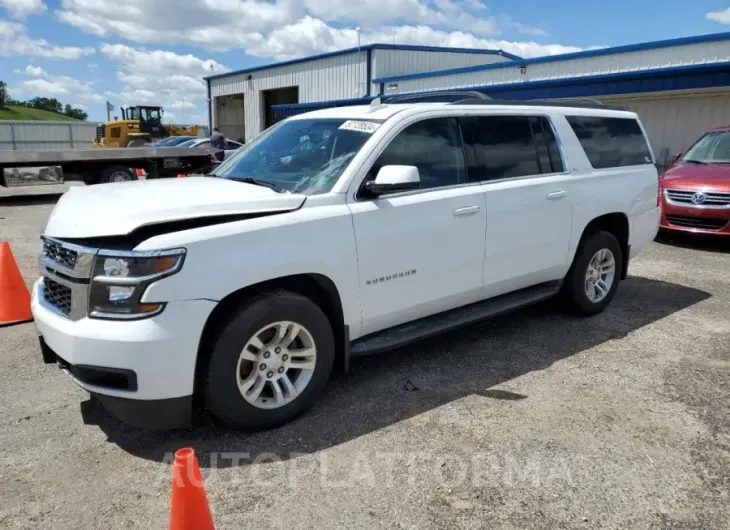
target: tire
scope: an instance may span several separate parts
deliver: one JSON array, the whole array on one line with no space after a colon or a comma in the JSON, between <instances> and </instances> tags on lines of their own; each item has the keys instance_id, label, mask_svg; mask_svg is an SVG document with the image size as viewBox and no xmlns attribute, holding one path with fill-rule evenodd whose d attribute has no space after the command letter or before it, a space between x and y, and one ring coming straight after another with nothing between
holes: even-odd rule
<instances>
[{"instance_id":1,"label":"tire","mask_svg":"<svg viewBox=\"0 0 730 530\"><path fill-rule=\"evenodd\" d=\"M615 294L622 275L623 259L621 247L618 241L614 235L605 231L598 231L586 235L579 244L573 264L564 281L563 298L570 312L582 316L591 316L602 312L609 305ZM613 275L607 290L600 299L591 299L588 294L589 290L588 283L602 283L595 280L601 279L605 290L608 283L609 275L598 275L592 263L593 258L599 259L598 252L610 252L602 256L607 260L611 255L613 259ZM594 287L592 292L598 296L598 289ZM607 266L608 261L603 260L600 264ZM589 266L593 270L589 279Z\"/></svg>"},{"instance_id":2,"label":"tire","mask_svg":"<svg viewBox=\"0 0 730 530\"><path fill-rule=\"evenodd\" d=\"M134 171L129 168L121 166L113 166L107 168L102 171L99 180L100 183L124 182L129 181L136 181L138 179Z\"/></svg>"},{"instance_id":3,"label":"tire","mask_svg":"<svg viewBox=\"0 0 730 530\"><path fill-rule=\"evenodd\" d=\"M204 401L208 411L229 426L248 431L269 429L289 422L311 407L323 391L332 370L335 356L334 334L328 318L317 305L307 298L288 291L274 291L251 300L238 310L223 328L212 349L204 384ZM273 326L274 331L288 329L280 344L268 331L273 324L283 322L299 325L302 330L294 339L294 348L284 346L291 335L291 326ZM295 363L305 362L314 367L309 372L292 368ZM311 351L312 344L316 352L315 357L299 357L296 352ZM256 336L260 337L261 349L250 344ZM296 385L296 397L291 398L292 394L283 391ZM282 391L277 404L275 385ZM285 364L287 351L291 353L289 365ZM284 384L284 376L291 382L291 386ZM258 398L252 397L260 386ZM261 365L267 363L266 369L261 370ZM245 348L247 359L242 359ZM244 392L252 394L246 399ZM245 389L240 391L239 384Z\"/></svg>"}]
</instances>

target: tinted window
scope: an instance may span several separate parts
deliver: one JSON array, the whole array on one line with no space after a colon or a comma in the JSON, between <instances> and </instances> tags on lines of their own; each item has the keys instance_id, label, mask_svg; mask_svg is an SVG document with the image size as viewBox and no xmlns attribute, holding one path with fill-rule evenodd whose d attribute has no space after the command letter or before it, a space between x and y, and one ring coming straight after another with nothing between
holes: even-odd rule
<instances>
[{"instance_id":1,"label":"tinted window","mask_svg":"<svg viewBox=\"0 0 730 530\"><path fill-rule=\"evenodd\" d=\"M596 169L653 163L649 148L639 125L635 119L625 118L610 118L579 116L566 116L568 121L579 140L592 166Z\"/></svg>"},{"instance_id":2,"label":"tinted window","mask_svg":"<svg viewBox=\"0 0 730 530\"><path fill-rule=\"evenodd\" d=\"M547 145L551 166L552 172L564 172L565 170L555 136L551 125L547 117L540 117L539 120L542 128L544 140Z\"/></svg>"},{"instance_id":3,"label":"tinted window","mask_svg":"<svg viewBox=\"0 0 730 530\"><path fill-rule=\"evenodd\" d=\"M539 163L540 173L552 173L552 166L546 140L545 142L543 127L539 117L530 117L529 122L536 145Z\"/></svg>"},{"instance_id":4,"label":"tinted window","mask_svg":"<svg viewBox=\"0 0 730 530\"><path fill-rule=\"evenodd\" d=\"M375 178L380 168L387 165L405 165L416 166L419 170L422 189L454 185L465 181L465 161L459 131L455 120L450 118L438 118L421 121L411 125L399 133L390 143L374 165L371 171L371 178Z\"/></svg>"},{"instance_id":5,"label":"tinted window","mask_svg":"<svg viewBox=\"0 0 730 530\"><path fill-rule=\"evenodd\" d=\"M481 116L479 117L470 117L460 120L465 140L473 149L474 159L470 160L469 181L483 181L539 174L538 154L531 130L528 116Z\"/></svg>"}]
</instances>

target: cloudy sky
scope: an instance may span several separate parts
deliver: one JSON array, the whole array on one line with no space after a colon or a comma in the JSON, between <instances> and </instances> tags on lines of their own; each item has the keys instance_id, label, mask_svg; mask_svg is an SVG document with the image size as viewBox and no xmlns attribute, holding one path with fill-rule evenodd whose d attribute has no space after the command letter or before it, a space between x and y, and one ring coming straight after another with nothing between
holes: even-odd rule
<instances>
[{"instance_id":1,"label":"cloudy sky","mask_svg":"<svg viewBox=\"0 0 730 530\"><path fill-rule=\"evenodd\" d=\"M362 27L362 41L469 47L499 48L524 57L563 53L599 46L611 46L701 34L730 31L730 0L615 0L611 2L584 0L339 0L0 0L0 79L6 81L13 97L20 99L46 95L87 110L92 120L105 119L105 100L115 104L155 103L165 105L168 122L207 123L203 76L357 45L356 26Z\"/></svg>"}]
</instances>

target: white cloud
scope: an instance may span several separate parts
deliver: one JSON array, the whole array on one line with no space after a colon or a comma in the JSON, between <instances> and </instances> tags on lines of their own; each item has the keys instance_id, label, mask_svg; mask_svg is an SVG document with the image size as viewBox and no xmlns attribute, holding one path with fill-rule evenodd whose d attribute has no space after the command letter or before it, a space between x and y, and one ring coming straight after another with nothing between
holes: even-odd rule
<instances>
[{"instance_id":1,"label":"white cloud","mask_svg":"<svg viewBox=\"0 0 730 530\"><path fill-rule=\"evenodd\" d=\"M558 44L543 44L531 41L493 40L508 32L536 37L546 37L546 30L529 26L501 14L492 14L480 0L308 0L202 0L194 2L180 2L176 0L126 0L122 6L108 0L63 0L57 14L59 20L100 37L120 37L135 42L195 45L218 51L242 49L249 54L277 59L292 58L357 45L355 26L361 26L361 42L393 42L420 44L437 44L427 39L437 34L440 44L457 41L492 47L496 41L504 44L509 51L526 50L528 56L552 54L561 49L575 51L580 48Z\"/></svg>"},{"instance_id":2,"label":"white cloud","mask_svg":"<svg viewBox=\"0 0 730 530\"><path fill-rule=\"evenodd\" d=\"M47 10L47 8L42 0L0 0L0 7L4 7L12 14L17 17L24 17L28 15L41 13Z\"/></svg>"},{"instance_id":3,"label":"white cloud","mask_svg":"<svg viewBox=\"0 0 730 530\"><path fill-rule=\"evenodd\" d=\"M74 103L70 105L72 106L72 107L83 111L87 113L89 109L88 106L78 103Z\"/></svg>"},{"instance_id":4,"label":"white cloud","mask_svg":"<svg viewBox=\"0 0 730 530\"><path fill-rule=\"evenodd\" d=\"M183 101L176 101L167 105L166 108L175 109L197 109L197 106L193 103L189 101Z\"/></svg>"},{"instance_id":5,"label":"white cloud","mask_svg":"<svg viewBox=\"0 0 730 530\"><path fill-rule=\"evenodd\" d=\"M40 77L46 75L45 70L44 72L43 68L31 65L28 65L25 70L25 74L31 75L35 77Z\"/></svg>"},{"instance_id":6,"label":"white cloud","mask_svg":"<svg viewBox=\"0 0 730 530\"><path fill-rule=\"evenodd\" d=\"M122 101L122 104L152 104L161 105L165 108L182 110L187 122L192 114L199 115L201 111L197 104L203 104L206 96L206 91L203 76L230 71L227 67L213 60L199 58L191 54L182 55L167 51L136 48L120 44L103 44L100 48L102 52L117 65L117 78L123 85L118 93L106 92L107 96ZM168 122L173 118L167 111L165 117Z\"/></svg>"},{"instance_id":7,"label":"white cloud","mask_svg":"<svg viewBox=\"0 0 730 530\"><path fill-rule=\"evenodd\" d=\"M77 59L81 57L95 53L94 48L84 47L79 47L59 46L53 45L44 39L35 39L30 37L27 32L27 28L23 24L2 20L0 20L0 56L11 56L15 55L44 57L54 59Z\"/></svg>"},{"instance_id":8,"label":"white cloud","mask_svg":"<svg viewBox=\"0 0 730 530\"><path fill-rule=\"evenodd\" d=\"M717 22L724 24L730 24L730 6L727 9L719 11L710 12L706 14L706 19Z\"/></svg>"},{"instance_id":9,"label":"white cloud","mask_svg":"<svg viewBox=\"0 0 730 530\"><path fill-rule=\"evenodd\" d=\"M15 91L21 92L26 99L43 96L54 97L72 96L78 99L89 101L103 101L103 97L96 93L91 82L83 82L67 76L55 76L49 74L39 67L28 65L25 70L25 74L35 77L34 79L25 80L20 82Z\"/></svg>"}]
</instances>

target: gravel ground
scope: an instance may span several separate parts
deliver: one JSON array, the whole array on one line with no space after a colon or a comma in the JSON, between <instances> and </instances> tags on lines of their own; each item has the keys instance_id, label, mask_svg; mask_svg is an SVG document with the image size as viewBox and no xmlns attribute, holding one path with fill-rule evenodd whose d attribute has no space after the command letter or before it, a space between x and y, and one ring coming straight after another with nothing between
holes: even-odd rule
<instances>
[{"instance_id":1,"label":"gravel ground","mask_svg":"<svg viewBox=\"0 0 730 530\"><path fill-rule=\"evenodd\" d=\"M219 528L716 528L730 528L730 243L682 240L656 242L635 260L610 309L591 319L571 319L547 304L473 326L390 354L355 361L351 376L336 376L318 405L298 421L277 430L248 435L217 427L205 420L196 429L160 433L129 429L113 419L56 368L42 364L32 323L0 328L0 528L163 528L167 526L171 452L190 445L198 452L214 517ZM53 206L39 198L32 203L0 204L0 239L8 239L29 285L36 278L36 241Z\"/></svg>"}]
</instances>

